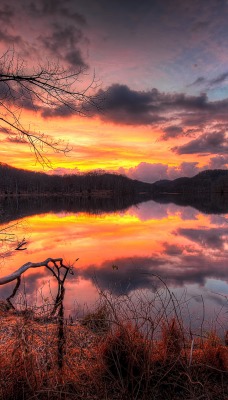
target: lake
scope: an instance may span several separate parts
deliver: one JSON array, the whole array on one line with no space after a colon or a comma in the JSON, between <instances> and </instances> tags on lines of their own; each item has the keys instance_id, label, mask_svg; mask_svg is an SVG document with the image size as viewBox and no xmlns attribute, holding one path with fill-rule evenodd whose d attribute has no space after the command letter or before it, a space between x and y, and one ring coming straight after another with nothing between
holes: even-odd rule
<instances>
[{"instance_id":1,"label":"lake","mask_svg":"<svg viewBox=\"0 0 228 400\"><path fill-rule=\"evenodd\" d=\"M2 242L1 247L2 260L0 266L0 276L9 274L28 261L36 262L44 260L48 257L62 257L66 263L73 263L78 258L74 265L74 275L67 278L66 287L65 307L67 314L76 315L87 303L90 307L98 297L97 288L103 291L109 291L115 296L146 292L150 296L164 284L157 277L161 278L178 299L187 304L194 319L200 321L205 317L209 325L215 320L222 325L226 324L228 311L228 213L204 213L191 206L182 206L172 203L161 204L152 200L129 206L122 201L113 205L113 211L110 203L104 201L88 207L86 201L81 206L72 199L62 200L38 199L28 200L5 199L1 204L1 229L11 226L7 232L15 234L12 242ZM20 302L39 302L38 298L47 301L53 281L49 271L39 268L25 273ZM6 298L12 290L13 284L8 284L0 288L0 298ZM26 250L14 252L15 242L26 239Z\"/></svg>"}]
</instances>

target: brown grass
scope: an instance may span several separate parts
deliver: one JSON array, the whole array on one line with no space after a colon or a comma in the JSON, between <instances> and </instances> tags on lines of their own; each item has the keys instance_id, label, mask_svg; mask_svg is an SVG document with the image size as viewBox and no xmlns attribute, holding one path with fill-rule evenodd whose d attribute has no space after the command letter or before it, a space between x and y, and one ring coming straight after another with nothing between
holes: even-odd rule
<instances>
[{"instance_id":1,"label":"brown grass","mask_svg":"<svg viewBox=\"0 0 228 400\"><path fill-rule=\"evenodd\" d=\"M214 331L200 337L188 334L176 309L174 315L165 308L157 307L153 316L149 311L147 299L138 299L138 303L128 298L115 299L105 295L100 306L81 320L82 324L74 322L64 324L65 341L63 367L58 367L58 323L49 321L37 321L31 314L16 315L2 310L0 316L0 400L38 399L60 400L83 399L116 400L180 400L228 400L228 348Z\"/></svg>"}]
</instances>

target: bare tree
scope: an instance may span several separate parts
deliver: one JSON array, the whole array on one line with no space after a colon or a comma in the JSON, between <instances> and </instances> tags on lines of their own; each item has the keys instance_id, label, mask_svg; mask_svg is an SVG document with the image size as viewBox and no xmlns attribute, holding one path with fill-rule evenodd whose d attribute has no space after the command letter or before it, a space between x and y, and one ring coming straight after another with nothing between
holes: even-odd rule
<instances>
[{"instance_id":1,"label":"bare tree","mask_svg":"<svg viewBox=\"0 0 228 400\"><path fill-rule=\"evenodd\" d=\"M55 152L61 152L66 153L70 151L69 145L60 140L50 138L44 133L35 132L21 122L23 109L32 110L39 112L43 115L54 115L58 111L64 115L71 114L86 115L89 109L95 107L99 107L98 102L98 98L92 91L98 86L94 78L83 88L80 80L85 71L81 68L76 71L69 70L57 63L51 63L49 62L45 65L40 64L35 67L29 68L24 61L19 59L14 50L8 50L0 59L0 128L3 133L8 134L11 141L28 142L35 155L37 161L43 165L51 166L49 160L45 155L44 150L49 147Z\"/></svg>"},{"instance_id":2,"label":"bare tree","mask_svg":"<svg viewBox=\"0 0 228 400\"><path fill-rule=\"evenodd\" d=\"M47 62L45 66L42 62L35 67L28 66L12 49L5 52L0 58L0 131L8 136L8 139L13 142L27 142L34 153L37 161L43 166L52 166L46 154L45 150L50 149L55 152L66 153L70 151L70 147L68 143L48 136L44 133L35 131L23 123L23 110L30 110L39 112L42 116L60 114L66 115L70 114L87 115L88 110L94 107L98 108L98 96L94 95L94 91L97 86L94 75L89 84L83 86L81 78L85 72L83 68L73 71L66 69L58 63ZM9 231L10 226L0 230L0 243L10 243L15 242L15 235ZM9 250L0 253L0 258L3 258L9 254ZM19 245L14 250L24 250L23 245Z\"/></svg>"}]
</instances>

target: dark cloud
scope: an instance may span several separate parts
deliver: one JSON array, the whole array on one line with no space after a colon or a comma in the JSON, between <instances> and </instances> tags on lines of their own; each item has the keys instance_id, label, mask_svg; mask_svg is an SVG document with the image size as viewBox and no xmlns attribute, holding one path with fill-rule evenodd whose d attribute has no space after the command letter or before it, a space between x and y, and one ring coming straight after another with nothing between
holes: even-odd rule
<instances>
[{"instance_id":1,"label":"dark cloud","mask_svg":"<svg viewBox=\"0 0 228 400\"><path fill-rule=\"evenodd\" d=\"M127 85L113 84L106 91L100 90L97 94L104 97L101 118L116 123L132 125L155 125L162 128L164 132L162 140L172 137L180 136L181 134L185 135L185 127L197 126L197 132L201 127L201 132L208 124L228 121L228 99L217 101L209 101L205 92L197 96L190 96L183 93L164 93L159 91L155 88L149 91L137 91L130 89ZM165 121L169 121L169 126L164 129L163 125ZM98 111L95 109L90 112L94 115L98 114ZM177 126L174 122L179 118L180 122Z\"/></svg>"},{"instance_id":2,"label":"dark cloud","mask_svg":"<svg viewBox=\"0 0 228 400\"><path fill-rule=\"evenodd\" d=\"M82 33L81 30L75 27L71 26L63 27L58 24L54 24L53 26L53 30L49 36L41 36L42 42L43 40L44 45L52 51L57 51L61 49L68 48L74 48L75 44L76 44L80 41L82 37Z\"/></svg>"},{"instance_id":3,"label":"dark cloud","mask_svg":"<svg viewBox=\"0 0 228 400\"><path fill-rule=\"evenodd\" d=\"M41 114L43 118L58 117L66 118L74 114L75 112L75 105L71 104L62 104L62 105L55 107L48 107L50 108L45 107L41 110Z\"/></svg>"},{"instance_id":4,"label":"dark cloud","mask_svg":"<svg viewBox=\"0 0 228 400\"><path fill-rule=\"evenodd\" d=\"M132 90L126 85L114 84L108 88L106 92L99 91L106 98L103 106L104 118L109 119L115 122L133 124L153 124L167 120L166 119L165 114L169 111L180 111L185 109L190 111L207 109L209 106L206 94L204 93L199 96L188 96L182 93L176 93L172 94L159 92L156 88L149 91L145 91L141 92Z\"/></svg>"},{"instance_id":5,"label":"dark cloud","mask_svg":"<svg viewBox=\"0 0 228 400\"><path fill-rule=\"evenodd\" d=\"M198 77L195 81L188 85L186 86L188 87L200 85L206 83L207 81L204 77L200 76L202 77Z\"/></svg>"},{"instance_id":6,"label":"dark cloud","mask_svg":"<svg viewBox=\"0 0 228 400\"><path fill-rule=\"evenodd\" d=\"M72 9L72 2L66 1L65 1L63 6L63 0L40 0L38 1L34 1L30 3L29 8L32 15L37 18L38 17L49 17L55 15L62 17L65 17L72 20L78 24L82 25L86 25L86 20L84 16L81 14L77 12Z\"/></svg>"},{"instance_id":7,"label":"dark cloud","mask_svg":"<svg viewBox=\"0 0 228 400\"><path fill-rule=\"evenodd\" d=\"M52 28L52 32L48 35L44 35L40 36L40 39L43 44L45 48L52 52L55 56L57 55L65 59L69 63L74 66L78 67L86 67L86 63L83 60L82 54L80 48L78 47L83 38L82 30L72 25L64 26L55 23Z\"/></svg>"},{"instance_id":8,"label":"dark cloud","mask_svg":"<svg viewBox=\"0 0 228 400\"><path fill-rule=\"evenodd\" d=\"M177 126L173 125L171 126L169 126L163 129L164 134L162 135L162 139L165 140L167 140L171 138L175 138L182 135L183 134L183 130L182 127Z\"/></svg>"},{"instance_id":9,"label":"dark cloud","mask_svg":"<svg viewBox=\"0 0 228 400\"><path fill-rule=\"evenodd\" d=\"M0 32L0 42L4 43L6 48L13 45L18 53L26 59L30 59L34 56L36 60L45 59L50 59L50 54L56 62L59 60L64 61L74 67L87 67L86 63L83 58L82 51L88 41L83 35L82 30L86 25L86 19L81 13L77 11L78 6L72 1L65 1L64 3L60 0L39 0L31 2L28 0L23 0L19 3L12 0L4 1L0 9L0 19L1 23ZM28 33L26 33L26 24L31 31L31 35L28 40Z\"/></svg>"},{"instance_id":10,"label":"dark cloud","mask_svg":"<svg viewBox=\"0 0 228 400\"><path fill-rule=\"evenodd\" d=\"M209 84L212 85L216 85L224 82L228 77L228 72L224 72L226 73L221 74L216 78L209 81Z\"/></svg>"},{"instance_id":11,"label":"dark cloud","mask_svg":"<svg viewBox=\"0 0 228 400\"><path fill-rule=\"evenodd\" d=\"M156 290L164 284L159 279L160 276L169 286L180 287L189 284L205 285L206 281L210 278L219 279L227 281L227 259L226 254L212 258L211 255L204 255L201 250L195 250L188 246L183 246L165 244L162 255L155 255L152 257L140 257L116 259L106 261L100 265L94 265L85 267L78 275L93 282L95 278L97 286L102 290L108 290L116 295L127 294L135 290L144 289ZM117 270L112 270L112 265L118 266Z\"/></svg>"},{"instance_id":12,"label":"dark cloud","mask_svg":"<svg viewBox=\"0 0 228 400\"><path fill-rule=\"evenodd\" d=\"M167 255L174 256L178 256L182 254L183 252L183 248L180 246L175 244L171 244L166 242L162 245L164 245L164 251Z\"/></svg>"},{"instance_id":13,"label":"dark cloud","mask_svg":"<svg viewBox=\"0 0 228 400\"><path fill-rule=\"evenodd\" d=\"M37 104L37 98L35 95L35 91L33 94L32 90L27 89L26 83L22 85L14 80L7 82L0 82L0 106L6 111L12 112L16 118L19 109L24 109L36 111L40 108ZM10 107L14 107L10 111Z\"/></svg>"},{"instance_id":14,"label":"dark cloud","mask_svg":"<svg viewBox=\"0 0 228 400\"><path fill-rule=\"evenodd\" d=\"M83 59L82 53L80 49L74 49L76 50L69 51L65 56L65 60L70 64L77 67L79 66L84 68L88 67L87 66Z\"/></svg>"},{"instance_id":15,"label":"dark cloud","mask_svg":"<svg viewBox=\"0 0 228 400\"><path fill-rule=\"evenodd\" d=\"M227 71L223 73L222 73L215 78L211 79L205 79L207 78L200 76L202 77L197 78L194 82L187 86L189 86L189 87L193 86L202 85L202 84L207 85L207 88L210 88L210 86L218 85L224 82L228 77L228 73Z\"/></svg>"},{"instance_id":16,"label":"dark cloud","mask_svg":"<svg viewBox=\"0 0 228 400\"><path fill-rule=\"evenodd\" d=\"M156 89L146 92L132 90L126 85L114 84L105 91L101 90L98 92L98 96L104 98L104 102L102 106L102 111L101 118L117 123L135 125L142 125L153 124L164 121L166 118L158 115L159 109L157 106L157 97L159 92ZM96 114L98 110L94 109L92 113Z\"/></svg>"},{"instance_id":17,"label":"dark cloud","mask_svg":"<svg viewBox=\"0 0 228 400\"><path fill-rule=\"evenodd\" d=\"M17 294L18 296L22 290L23 294L26 285L26 295L34 295L34 298L35 297L37 290L40 286L40 281L49 277L51 281L52 278L47 270L43 269L41 269L43 270L29 275L28 273L23 274L22 277L22 283L20 288ZM11 295L15 286L15 281L2 286L0 286L0 298L6 299L7 297Z\"/></svg>"},{"instance_id":18,"label":"dark cloud","mask_svg":"<svg viewBox=\"0 0 228 400\"><path fill-rule=\"evenodd\" d=\"M6 140L11 143L22 144L27 143L25 139L22 137L11 136L6 139Z\"/></svg>"},{"instance_id":19,"label":"dark cloud","mask_svg":"<svg viewBox=\"0 0 228 400\"><path fill-rule=\"evenodd\" d=\"M186 144L185 144L181 146L174 147L172 150L176 152L178 154L207 154L214 153L221 154L228 153L228 144L226 134L223 132L212 132L210 133L206 133L200 136L199 138L192 140Z\"/></svg>"},{"instance_id":20,"label":"dark cloud","mask_svg":"<svg viewBox=\"0 0 228 400\"><path fill-rule=\"evenodd\" d=\"M14 15L13 9L8 5L6 3L5 6L4 4L0 10L0 20L2 23L6 23L8 24L10 23L12 18Z\"/></svg>"},{"instance_id":21,"label":"dark cloud","mask_svg":"<svg viewBox=\"0 0 228 400\"><path fill-rule=\"evenodd\" d=\"M161 259L142 257L135 257L133 258L126 258L110 260L106 261L100 266L93 265L83 269L79 274L85 278L93 281L95 276L99 288L104 289L109 289L113 293L117 295L130 292L137 289L150 288L155 288L154 276L147 274L150 271L158 271L165 261ZM116 265L119 270L113 270L112 265Z\"/></svg>"},{"instance_id":22,"label":"dark cloud","mask_svg":"<svg viewBox=\"0 0 228 400\"><path fill-rule=\"evenodd\" d=\"M7 45L12 45L19 44L19 45L23 43L21 36L19 35L14 35L7 32L9 31L0 29L0 42L2 42L6 44Z\"/></svg>"},{"instance_id":23,"label":"dark cloud","mask_svg":"<svg viewBox=\"0 0 228 400\"><path fill-rule=\"evenodd\" d=\"M203 247L208 247L214 249L218 249L222 250L224 247L225 242L226 244L226 238L228 234L228 229L226 228L222 228L200 229L192 229L180 228L182 229L178 229L178 234L182 235L182 236L186 237L192 241L197 243Z\"/></svg>"}]
</instances>

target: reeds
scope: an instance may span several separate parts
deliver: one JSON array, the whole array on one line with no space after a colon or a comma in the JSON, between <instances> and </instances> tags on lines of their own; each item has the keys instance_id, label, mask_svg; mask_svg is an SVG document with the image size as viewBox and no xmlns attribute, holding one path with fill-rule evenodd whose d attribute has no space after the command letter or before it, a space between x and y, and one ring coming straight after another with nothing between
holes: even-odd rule
<instances>
[{"instance_id":1,"label":"reeds","mask_svg":"<svg viewBox=\"0 0 228 400\"><path fill-rule=\"evenodd\" d=\"M163 291L157 291L153 294L143 291L135 293L131 296L122 296L116 297L107 292L100 292L100 303L97 308L76 321L71 319L70 324L66 319L56 320L38 319L31 313L18 313L1 310L0 339L0 400L34 399L65 400L77 399L122 400L180 400L228 400L228 348L222 338L218 337L214 327L211 331L206 331L203 324L195 331L184 323L184 300L179 301L165 287ZM59 325L61 321L61 340L64 340L64 350L61 354L61 363L59 363Z\"/></svg>"}]
</instances>

